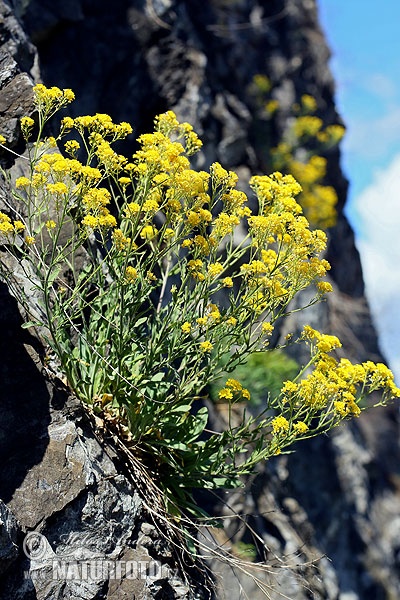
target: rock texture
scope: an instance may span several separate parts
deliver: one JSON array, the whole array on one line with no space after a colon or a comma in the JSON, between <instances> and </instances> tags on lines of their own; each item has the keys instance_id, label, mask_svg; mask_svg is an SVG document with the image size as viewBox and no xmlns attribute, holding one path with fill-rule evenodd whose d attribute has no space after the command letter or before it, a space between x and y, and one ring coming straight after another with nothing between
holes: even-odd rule
<instances>
[{"instance_id":1,"label":"rock texture","mask_svg":"<svg viewBox=\"0 0 400 600\"><path fill-rule=\"evenodd\" d=\"M304 93L314 95L325 124L337 123L333 81L328 67L329 51L318 23L316 0L191 0L121 0L110 7L109 0L0 0L0 130L17 153L23 150L17 118L31 111L31 81L72 88L77 96L71 115L108 111L116 119L134 123L136 134L150 130L154 114L170 108L192 123L205 143L198 163L205 167L216 160L237 171L244 180L252 173L270 170L269 150L280 137L292 104ZM206 593L201 583L190 587L191 576L178 575L176 555L149 521L140 496L114 454L98 441L77 403L43 371L40 342L20 330L20 318L15 302L1 283L1 329L0 350L2 423L0 433L2 476L0 487L0 598L66 598L192 598ZM270 550L265 558L272 572L262 577L271 598L353 600L393 600L400 597L399 552L400 506L398 416L393 408L364 415L358 422L335 431L333 435L301 444L295 453L269 462L252 482L247 496L237 493L230 500L237 510L249 513L248 523ZM351 229L343 213L348 185L341 172L339 151L328 153L327 183L335 186L339 197L339 224L331 231L328 254L335 291L330 300L305 316L306 320L342 337L344 354L355 360L381 359L365 296L360 263ZM108 578L80 582L49 576L54 561L58 556L85 559L158 562L153 574L121 581ZM283 111L273 128L266 128L255 107L250 85L257 73L268 75ZM255 583L214 562L220 597L241 598L241 586L254 600L262 595ZM230 520L229 509L221 509L234 542L254 543L261 555L261 546L247 529ZM44 537L29 538L23 553L24 535L32 530ZM6 183L1 182L0 199L10 199ZM12 167L9 155L0 154L6 168ZM289 326L301 327L299 320Z\"/></svg>"},{"instance_id":2,"label":"rock texture","mask_svg":"<svg viewBox=\"0 0 400 600\"><path fill-rule=\"evenodd\" d=\"M0 394L2 417L0 435L1 482L0 489L0 599L49 600L60 598L70 599L203 598L201 581L194 584L190 569L185 574L181 569L172 541L167 539L165 532L156 529L145 508L147 497L138 493L125 467L109 443L100 440L76 399L68 395L64 387L43 369L38 340L23 333L16 303L2 283L0 289L2 336L0 342L2 388Z\"/></svg>"}]
</instances>

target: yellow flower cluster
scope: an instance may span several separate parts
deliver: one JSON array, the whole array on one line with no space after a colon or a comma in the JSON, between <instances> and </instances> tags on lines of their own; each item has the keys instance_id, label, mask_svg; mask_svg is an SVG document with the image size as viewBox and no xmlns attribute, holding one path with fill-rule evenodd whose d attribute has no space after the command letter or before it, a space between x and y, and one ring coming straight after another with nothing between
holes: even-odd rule
<instances>
[{"instance_id":1,"label":"yellow flower cluster","mask_svg":"<svg viewBox=\"0 0 400 600\"><path fill-rule=\"evenodd\" d=\"M181 248L190 250L184 264L195 283L204 282L214 294L222 287L233 288L233 276L220 277L226 268L217 253L222 241L232 244L235 229L247 217L250 245L250 262L233 275L237 280L237 311L233 306L221 317L219 311L206 309L196 325L204 326L221 321L232 326L239 316L245 320L268 310L268 322L259 329L260 336L271 335L277 312L300 290L312 283L317 284L319 296L330 289L330 284L321 281L330 265L318 256L326 247L326 236L321 230L312 231L295 197L302 189L294 178L276 173L269 177L253 177L250 183L259 200L259 213L253 216L247 206L247 195L236 188L238 177L236 173L226 170L217 162L211 165L209 173L191 169L187 155L201 148L201 144L189 123L180 124L172 110L155 118L155 132L139 136L140 149L133 155L132 163L114 152L112 142L129 134L133 129L126 123L114 124L109 115L99 114L74 118L66 117L62 120L60 135L74 128L81 136L88 154L86 165L74 157L81 144L72 139L65 147L71 158L66 158L57 152L43 153L36 162L32 178L18 178L17 187L23 189L43 190L56 200L56 207L73 207L87 233L99 229L103 234L114 229L111 238L114 251L123 254L143 251L143 242L150 242L162 248L173 242L178 253ZM118 220L110 213L111 195L109 189L101 186L102 180L111 176L119 188L123 200ZM49 98L64 98L65 94L50 92ZM126 186L132 182L132 195L126 196Z\"/></svg>"},{"instance_id":2,"label":"yellow flower cluster","mask_svg":"<svg viewBox=\"0 0 400 600\"><path fill-rule=\"evenodd\" d=\"M317 107L317 103L314 97L308 94L304 94L301 98L301 105L304 112L309 113L313 113L316 111Z\"/></svg>"},{"instance_id":3,"label":"yellow flower cluster","mask_svg":"<svg viewBox=\"0 0 400 600\"><path fill-rule=\"evenodd\" d=\"M21 129L23 136L25 140L28 140L30 136L35 122L34 121L31 117L25 116L23 117L22 117L20 121Z\"/></svg>"},{"instance_id":4,"label":"yellow flower cluster","mask_svg":"<svg viewBox=\"0 0 400 600\"><path fill-rule=\"evenodd\" d=\"M137 269L131 266L127 266L125 272L125 276L126 280L128 283L132 283L136 281L138 277L138 274Z\"/></svg>"},{"instance_id":5,"label":"yellow flower cluster","mask_svg":"<svg viewBox=\"0 0 400 600\"><path fill-rule=\"evenodd\" d=\"M182 332L185 334L189 334L191 332L192 328L192 326L190 322L185 322L181 327Z\"/></svg>"},{"instance_id":6,"label":"yellow flower cluster","mask_svg":"<svg viewBox=\"0 0 400 600\"><path fill-rule=\"evenodd\" d=\"M91 229L100 229L107 230L117 226L116 218L112 215L106 207L106 205L110 203L111 195L109 191L105 188L90 188L84 195L82 199L82 207L85 214L84 218L82 220L82 224Z\"/></svg>"},{"instance_id":7,"label":"yellow flower cluster","mask_svg":"<svg viewBox=\"0 0 400 600\"><path fill-rule=\"evenodd\" d=\"M115 228L113 231L113 239L115 247L118 252L122 252L132 247L132 249L136 249L135 245L133 245L130 238L124 235L121 229Z\"/></svg>"},{"instance_id":8,"label":"yellow flower cluster","mask_svg":"<svg viewBox=\"0 0 400 600\"><path fill-rule=\"evenodd\" d=\"M318 141L319 141L327 147L336 146L340 141L343 137L345 133L345 129L342 125L333 124L335 125L330 125L326 127L323 131L318 132L317 137Z\"/></svg>"},{"instance_id":9,"label":"yellow flower cluster","mask_svg":"<svg viewBox=\"0 0 400 600\"><path fill-rule=\"evenodd\" d=\"M38 84L33 88L34 96L34 101L42 121L46 120L61 108L72 102L76 98L71 89L62 89L55 87L48 88L42 84Z\"/></svg>"},{"instance_id":10,"label":"yellow flower cluster","mask_svg":"<svg viewBox=\"0 0 400 600\"><path fill-rule=\"evenodd\" d=\"M205 276L203 272L202 273L203 265L203 261L199 259L193 259L188 261L187 265L188 269L191 274L193 278L199 281L203 281L205 280Z\"/></svg>"},{"instance_id":11,"label":"yellow flower cluster","mask_svg":"<svg viewBox=\"0 0 400 600\"><path fill-rule=\"evenodd\" d=\"M97 113L96 115L90 116L81 116L74 119L67 117L62 121L62 127L64 130L74 128L84 137L86 131L88 132L91 144L97 148L104 143L104 139L108 137L111 138L111 142L121 139L123 139L133 132L132 126L129 123L123 122L119 124L115 124L109 115Z\"/></svg>"},{"instance_id":12,"label":"yellow flower cluster","mask_svg":"<svg viewBox=\"0 0 400 600\"><path fill-rule=\"evenodd\" d=\"M289 422L284 416L280 415L272 419L272 423L271 421L272 429L273 434L278 435L286 434L289 430L289 426L290 426Z\"/></svg>"},{"instance_id":13,"label":"yellow flower cluster","mask_svg":"<svg viewBox=\"0 0 400 600\"><path fill-rule=\"evenodd\" d=\"M333 414L333 419L339 420L348 416L358 416L361 412L359 401L365 395L377 390L381 391L384 398L391 397L400 397L400 389L395 385L393 374L386 366L381 363L376 364L370 361L360 364L353 364L347 359L342 358L338 361L328 354L333 350L341 347L341 343L336 336L323 334L309 326L305 326L301 338L311 344L314 368L311 372L297 383L290 381L285 382L281 390L284 401L289 403L292 411L297 408L301 413L305 407L311 409L311 414L315 415L315 411L326 411Z\"/></svg>"},{"instance_id":14,"label":"yellow flower cluster","mask_svg":"<svg viewBox=\"0 0 400 600\"><path fill-rule=\"evenodd\" d=\"M172 111L168 111L165 113L158 115L155 119L156 130L167 136L173 136L184 141L186 153L189 156L197 152L202 147L202 143L193 129L192 125L186 122L182 123L179 123L174 112Z\"/></svg>"},{"instance_id":15,"label":"yellow flower cluster","mask_svg":"<svg viewBox=\"0 0 400 600\"><path fill-rule=\"evenodd\" d=\"M250 400L250 394L248 389L244 388L240 382L235 379L231 378L226 381L225 385L226 386L219 391L218 396L220 400L227 401Z\"/></svg>"},{"instance_id":16,"label":"yellow flower cluster","mask_svg":"<svg viewBox=\"0 0 400 600\"><path fill-rule=\"evenodd\" d=\"M319 284L320 278L324 277L330 266L326 260L320 259L319 255L326 247L326 235L320 230L310 230L308 220L301 215L301 208L294 198L302 189L292 176L275 173L271 176L257 176L250 179L250 184L258 196L260 208L259 215L250 217L248 221L252 244L256 249L256 256L251 263L242 264L241 271L248 284L248 296L247 301L256 311L261 312L267 306L276 307L292 298L300 290L313 283ZM318 290L321 294L324 286ZM329 291L329 284L324 288Z\"/></svg>"},{"instance_id":17,"label":"yellow flower cluster","mask_svg":"<svg viewBox=\"0 0 400 600\"><path fill-rule=\"evenodd\" d=\"M140 233L140 237L145 240L150 240L154 238L157 234L157 228L151 225L147 225L142 228L142 229Z\"/></svg>"},{"instance_id":18,"label":"yellow flower cluster","mask_svg":"<svg viewBox=\"0 0 400 600\"><path fill-rule=\"evenodd\" d=\"M318 117L310 115L305 115L297 118L294 122L293 127L293 131L297 139L299 139L305 136L315 137L316 135L321 129L323 125L323 121Z\"/></svg>"},{"instance_id":19,"label":"yellow flower cluster","mask_svg":"<svg viewBox=\"0 0 400 600\"><path fill-rule=\"evenodd\" d=\"M25 229L25 225L19 220L12 221L10 217L6 214L0 211L0 234L7 235L5 236L13 235L17 234L21 232Z\"/></svg>"},{"instance_id":20,"label":"yellow flower cluster","mask_svg":"<svg viewBox=\"0 0 400 600\"><path fill-rule=\"evenodd\" d=\"M299 201L307 218L312 225L327 228L334 225L337 217L336 213L337 195L333 187L324 185L323 181L326 174L326 159L316 154L315 143L323 149L337 146L344 134L345 130L341 125L334 124L324 127L323 121L317 116L313 114L317 109L317 101L311 96L305 93L301 98L299 104L294 104L292 108L296 117L292 119L288 128L284 134L281 142L271 152L275 168L293 175L303 188ZM279 106L272 98L264 106L266 113L270 118ZM300 161L298 157L297 148L302 148Z\"/></svg>"},{"instance_id":21,"label":"yellow flower cluster","mask_svg":"<svg viewBox=\"0 0 400 600\"><path fill-rule=\"evenodd\" d=\"M203 353L208 353L212 351L213 345L210 341L207 340L200 343L200 348Z\"/></svg>"},{"instance_id":22,"label":"yellow flower cluster","mask_svg":"<svg viewBox=\"0 0 400 600\"><path fill-rule=\"evenodd\" d=\"M303 329L302 335L302 339L306 340L311 342L319 352L328 353L333 350L341 347L341 342L337 337L332 335L322 334L308 325L305 325Z\"/></svg>"}]
</instances>

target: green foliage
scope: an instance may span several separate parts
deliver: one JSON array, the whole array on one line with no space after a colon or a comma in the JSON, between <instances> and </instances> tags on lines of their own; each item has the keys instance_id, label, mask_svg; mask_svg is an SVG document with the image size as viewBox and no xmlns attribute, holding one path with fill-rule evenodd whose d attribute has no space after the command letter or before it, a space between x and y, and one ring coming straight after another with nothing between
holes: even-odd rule
<instances>
[{"instance_id":1,"label":"green foliage","mask_svg":"<svg viewBox=\"0 0 400 600\"><path fill-rule=\"evenodd\" d=\"M232 552L239 557L251 561L255 561L257 557L257 550L254 544L239 541L233 545Z\"/></svg>"},{"instance_id":2,"label":"green foliage","mask_svg":"<svg viewBox=\"0 0 400 600\"><path fill-rule=\"evenodd\" d=\"M281 350L275 349L272 351L261 351L250 354L245 361L237 366L231 374L236 380L240 381L244 388L248 390L250 394L250 404L254 406L266 405L269 396L275 397L278 396L285 380L294 379L299 370L299 366L295 360L291 358ZM212 384L210 391L211 398L215 401L218 400L219 385Z\"/></svg>"}]
</instances>

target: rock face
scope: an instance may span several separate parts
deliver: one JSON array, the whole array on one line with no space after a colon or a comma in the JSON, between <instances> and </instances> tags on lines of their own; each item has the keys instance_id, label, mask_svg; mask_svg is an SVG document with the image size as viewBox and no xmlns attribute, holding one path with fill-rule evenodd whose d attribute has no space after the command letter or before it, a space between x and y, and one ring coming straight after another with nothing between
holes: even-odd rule
<instances>
[{"instance_id":1,"label":"rock face","mask_svg":"<svg viewBox=\"0 0 400 600\"><path fill-rule=\"evenodd\" d=\"M205 144L198 165L206 167L216 159L245 178L252 173L270 170L269 149L278 141L292 104L304 94L315 96L325 125L340 121L335 109L333 81L328 68L329 51L319 26L315 0L212 0L208 2L173 0L121 0L111 6L106 0L14 0L8 4L0 0L0 131L15 151L23 151L17 119L31 111L31 81L72 88L78 96L70 115L105 112L135 125L135 134L150 130L154 114L170 109L193 124ZM15 301L2 283L0 289L2 335L0 340L2 425L0 434L2 475L0 486L0 598L86 598L189 598L206 596L206 586L179 572L173 549L151 525L141 497L108 445L99 442L76 402L42 369L40 342L22 331ZM235 507L249 513L249 524L271 550L266 558L272 572L263 579L271 598L363 600L367 598L389 600L400 597L400 582L398 562L400 523L398 420L395 409L383 409L363 416L359 421L335 431L333 435L300 444L294 454L278 458L261 469L245 497L238 493L231 500ZM353 360L381 359L364 292L361 269L353 233L343 213L348 185L341 172L339 151L329 152L327 182L335 187L339 198L338 225L331 230L328 254L335 291L330 300L303 317L311 324L341 336L344 354ZM60 556L82 560L141 561L149 571L144 577L89 580L63 579L53 562ZM259 117L250 88L255 74L266 74L283 111L271 130ZM262 597L255 583L215 563L212 568L223 575L218 584L221 597L239 598L241 585L252 598ZM228 529L236 542L257 544L248 531L233 524ZM0 185L0 211L10 196L5 181ZM21 166L2 153L3 165L19 170ZM23 552L24 535L35 530L40 536L28 538ZM290 324L291 329L302 326L298 320Z\"/></svg>"}]
</instances>

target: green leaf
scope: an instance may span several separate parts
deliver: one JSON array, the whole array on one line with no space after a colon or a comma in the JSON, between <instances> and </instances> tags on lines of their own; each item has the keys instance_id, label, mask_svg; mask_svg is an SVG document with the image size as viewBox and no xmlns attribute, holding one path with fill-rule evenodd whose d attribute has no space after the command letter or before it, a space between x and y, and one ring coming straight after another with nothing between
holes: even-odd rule
<instances>
[{"instance_id":1,"label":"green leaf","mask_svg":"<svg viewBox=\"0 0 400 600\"><path fill-rule=\"evenodd\" d=\"M160 372L155 375L149 380L149 383L154 382L159 382L163 380L165 376L165 373L161 372Z\"/></svg>"},{"instance_id":2,"label":"green leaf","mask_svg":"<svg viewBox=\"0 0 400 600\"><path fill-rule=\"evenodd\" d=\"M45 325L41 322L35 321L29 321L24 323L21 326L22 329L26 329L32 327L36 327Z\"/></svg>"},{"instance_id":3,"label":"green leaf","mask_svg":"<svg viewBox=\"0 0 400 600\"><path fill-rule=\"evenodd\" d=\"M136 328L145 323L148 321L148 317L144 317L140 318L131 325L135 328Z\"/></svg>"}]
</instances>

